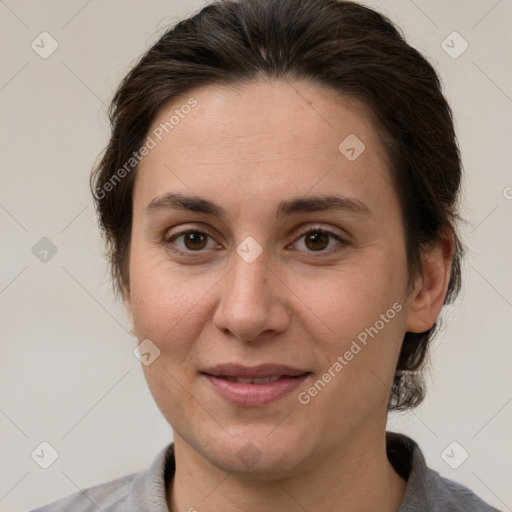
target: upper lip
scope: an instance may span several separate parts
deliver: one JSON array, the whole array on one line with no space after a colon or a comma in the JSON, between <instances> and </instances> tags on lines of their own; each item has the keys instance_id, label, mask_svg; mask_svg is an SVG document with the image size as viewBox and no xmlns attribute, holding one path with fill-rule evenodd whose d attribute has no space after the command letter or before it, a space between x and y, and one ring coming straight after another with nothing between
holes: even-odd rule
<instances>
[{"instance_id":1,"label":"upper lip","mask_svg":"<svg viewBox=\"0 0 512 512\"><path fill-rule=\"evenodd\" d=\"M262 364L254 366L245 366L234 363L227 363L209 367L201 372L216 377L254 378L261 378L277 376L297 376L305 374L310 372L304 370L280 364Z\"/></svg>"}]
</instances>

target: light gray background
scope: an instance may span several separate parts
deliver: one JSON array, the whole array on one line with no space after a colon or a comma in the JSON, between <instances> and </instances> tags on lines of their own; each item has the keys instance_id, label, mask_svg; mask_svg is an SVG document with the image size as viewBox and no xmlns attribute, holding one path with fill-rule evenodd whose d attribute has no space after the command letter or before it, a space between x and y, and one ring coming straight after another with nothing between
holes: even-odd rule
<instances>
[{"instance_id":1,"label":"light gray background","mask_svg":"<svg viewBox=\"0 0 512 512\"><path fill-rule=\"evenodd\" d=\"M138 360L131 354L135 344L123 309L113 300L88 184L89 169L109 138L105 107L122 75L169 24L201 7L205 2L100 0L46 1L0 0L0 33L2 53L0 84L1 134L1 173L0 210L2 253L0 280L1 334L0 412L1 450L0 511L22 511L107 480L146 468L158 451L171 440L172 433L149 395ZM512 510L511 434L512 399L511 372L511 222L512 198L511 154L511 0L368 1L400 24L411 43L427 55L439 71L455 114L466 173L464 238L470 250L466 263L463 298L444 312L446 326L434 345L428 380L428 398L418 410L390 418L389 429L406 433L419 442L431 467L471 488L484 499L502 510ZM44 440L58 450L59 458L45 471L32 460L31 453ZM440 457L444 449L456 440L470 455L458 469L453 469ZM49 32L60 47L45 60L30 47L43 30ZM470 44L467 50L455 60L440 45L455 30ZM57 254L43 264L31 250L42 237L48 237L58 248ZM461 40L447 43L460 49Z\"/></svg>"}]
</instances>

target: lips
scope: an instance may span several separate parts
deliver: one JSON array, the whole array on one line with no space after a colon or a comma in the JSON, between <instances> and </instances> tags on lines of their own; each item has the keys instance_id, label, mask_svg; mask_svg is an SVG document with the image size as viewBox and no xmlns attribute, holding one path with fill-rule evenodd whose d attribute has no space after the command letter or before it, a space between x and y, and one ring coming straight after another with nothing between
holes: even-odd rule
<instances>
[{"instance_id":1,"label":"lips","mask_svg":"<svg viewBox=\"0 0 512 512\"><path fill-rule=\"evenodd\" d=\"M206 369L202 373L216 392L225 400L236 405L246 407L252 407L266 405L279 399L293 390L310 375L310 372L301 369L279 364L266 364L250 367L234 364L223 364Z\"/></svg>"},{"instance_id":2,"label":"lips","mask_svg":"<svg viewBox=\"0 0 512 512\"><path fill-rule=\"evenodd\" d=\"M284 365L276 364L263 364L251 367L241 365L228 363L229 364L220 364L207 369L201 372L216 377L220 377L240 379L258 379L283 376L284 377L294 377L308 373L308 371Z\"/></svg>"},{"instance_id":3,"label":"lips","mask_svg":"<svg viewBox=\"0 0 512 512\"><path fill-rule=\"evenodd\" d=\"M282 376L275 376L255 378L245 378L237 377L223 376L219 378L224 378L229 381L234 382L243 383L260 384L264 384L270 382L274 382L282 378Z\"/></svg>"}]
</instances>

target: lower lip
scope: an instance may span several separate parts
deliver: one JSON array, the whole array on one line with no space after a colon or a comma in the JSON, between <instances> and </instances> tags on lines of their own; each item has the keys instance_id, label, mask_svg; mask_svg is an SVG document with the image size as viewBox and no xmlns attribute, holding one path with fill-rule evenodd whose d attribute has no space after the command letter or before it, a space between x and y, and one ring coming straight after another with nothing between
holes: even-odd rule
<instances>
[{"instance_id":1,"label":"lower lip","mask_svg":"<svg viewBox=\"0 0 512 512\"><path fill-rule=\"evenodd\" d=\"M297 377L285 377L273 382L257 384L235 382L209 375L203 374L209 381L220 396L229 402L238 406L253 407L266 405L275 401L294 390L307 378L309 374L305 374Z\"/></svg>"}]
</instances>

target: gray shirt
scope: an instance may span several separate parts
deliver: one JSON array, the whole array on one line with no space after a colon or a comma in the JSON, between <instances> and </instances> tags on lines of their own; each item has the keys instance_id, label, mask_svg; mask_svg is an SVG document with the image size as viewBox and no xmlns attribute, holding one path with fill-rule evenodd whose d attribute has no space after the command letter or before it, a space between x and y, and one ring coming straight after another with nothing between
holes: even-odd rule
<instances>
[{"instance_id":1,"label":"gray shirt","mask_svg":"<svg viewBox=\"0 0 512 512\"><path fill-rule=\"evenodd\" d=\"M38 509L32 512L107 512L169 512L166 503L166 488L175 473L174 445L170 444L159 453L148 470L127 476L89 488L83 492L79 492ZM498 510L485 503L467 488L453 481L442 477L435 471L427 467L424 456L416 443L404 435L386 432L388 458L395 469L408 482L405 494L399 512L487 512Z\"/></svg>"}]
</instances>

